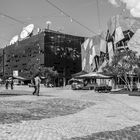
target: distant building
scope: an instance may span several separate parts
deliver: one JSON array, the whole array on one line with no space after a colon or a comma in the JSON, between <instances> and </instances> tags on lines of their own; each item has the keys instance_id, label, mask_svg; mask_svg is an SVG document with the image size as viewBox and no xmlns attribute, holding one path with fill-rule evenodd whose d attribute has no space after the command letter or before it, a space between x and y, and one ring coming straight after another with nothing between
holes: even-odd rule
<instances>
[{"instance_id":1,"label":"distant building","mask_svg":"<svg viewBox=\"0 0 140 140\"><path fill-rule=\"evenodd\" d=\"M103 72L103 67L105 67L107 63L110 64L111 64L113 57L116 52L122 52L126 50L131 50L138 53L136 54L139 55L140 55L140 22L139 20L135 18L130 18L132 17L124 15L120 14L122 15L117 15L110 18L107 25L108 28L107 31L103 32L100 34L89 38L85 40L85 42L81 45L82 59L82 70L89 73L92 72ZM125 84L124 80L123 80L118 76L116 81L119 82L114 84L112 81L112 86L116 87L115 86L115 84L120 86L122 83L123 87ZM134 77L132 83L136 83L137 81L139 84L138 76L133 74L130 72L128 76L129 79L132 79L129 77Z\"/></svg>"},{"instance_id":2,"label":"distant building","mask_svg":"<svg viewBox=\"0 0 140 140\"><path fill-rule=\"evenodd\" d=\"M126 17L126 15L118 15L111 17L107 24L107 31L103 32L100 34L89 38L85 40L85 42L81 45L82 59L82 70L86 71L87 72L93 72L97 71L98 72L102 72L102 68L106 65L107 62L111 62L115 52L118 51L123 51L129 48L131 50L136 51L140 56L140 22L139 20L134 18L130 18L130 16Z\"/></svg>"},{"instance_id":3,"label":"distant building","mask_svg":"<svg viewBox=\"0 0 140 140\"><path fill-rule=\"evenodd\" d=\"M29 79L33 76L34 73L31 68L33 65L37 65L37 69L41 66L48 67L54 67L55 71L56 69L62 78L64 78L68 79L72 76L70 75L80 71L81 71L81 45L84 41L84 37L75 36L61 33L50 30L46 30L39 33L37 34L17 42L14 44L8 46L3 49L0 50L0 75L3 76L3 75L7 77L14 74L13 73L14 71L18 71L18 75Z\"/></svg>"}]
</instances>

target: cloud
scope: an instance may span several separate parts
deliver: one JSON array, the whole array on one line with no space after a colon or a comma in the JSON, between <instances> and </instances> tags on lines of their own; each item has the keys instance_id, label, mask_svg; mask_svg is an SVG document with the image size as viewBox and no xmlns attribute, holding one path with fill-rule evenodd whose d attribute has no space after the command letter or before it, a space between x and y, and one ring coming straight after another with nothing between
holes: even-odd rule
<instances>
[{"instance_id":1,"label":"cloud","mask_svg":"<svg viewBox=\"0 0 140 140\"><path fill-rule=\"evenodd\" d=\"M119 0L122 2L126 4L126 8L132 10L130 9L135 8L140 1L140 0Z\"/></svg>"},{"instance_id":2,"label":"cloud","mask_svg":"<svg viewBox=\"0 0 140 140\"><path fill-rule=\"evenodd\" d=\"M111 4L117 7L119 7L119 5L116 0L108 0Z\"/></svg>"},{"instance_id":3,"label":"cloud","mask_svg":"<svg viewBox=\"0 0 140 140\"><path fill-rule=\"evenodd\" d=\"M134 17L140 17L140 10L138 9L134 9L134 8L130 10L131 15Z\"/></svg>"},{"instance_id":4,"label":"cloud","mask_svg":"<svg viewBox=\"0 0 140 140\"><path fill-rule=\"evenodd\" d=\"M140 17L140 0L108 0L110 3L116 6L117 6L121 5L118 3L121 2L125 4L126 4L126 8L130 10L131 15L135 17Z\"/></svg>"}]
</instances>

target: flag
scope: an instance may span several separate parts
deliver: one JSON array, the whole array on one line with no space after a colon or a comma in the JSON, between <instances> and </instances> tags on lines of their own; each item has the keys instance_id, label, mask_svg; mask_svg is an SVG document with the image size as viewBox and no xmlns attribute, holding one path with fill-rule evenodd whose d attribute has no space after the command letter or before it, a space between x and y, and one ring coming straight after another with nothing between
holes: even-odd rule
<instances>
[{"instance_id":1,"label":"flag","mask_svg":"<svg viewBox=\"0 0 140 140\"><path fill-rule=\"evenodd\" d=\"M116 28L115 32L115 36L114 43L116 43L123 39L124 37L122 30L122 28L120 26Z\"/></svg>"},{"instance_id":2,"label":"flag","mask_svg":"<svg viewBox=\"0 0 140 140\"><path fill-rule=\"evenodd\" d=\"M83 44L84 46L85 51L86 50L88 46L89 42L89 39L87 39Z\"/></svg>"},{"instance_id":3,"label":"flag","mask_svg":"<svg viewBox=\"0 0 140 140\"><path fill-rule=\"evenodd\" d=\"M92 48L93 44L93 39L91 39L89 43L90 50Z\"/></svg>"},{"instance_id":4,"label":"flag","mask_svg":"<svg viewBox=\"0 0 140 140\"><path fill-rule=\"evenodd\" d=\"M102 39L100 41L100 51L104 52L105 54L106 52L106 41Z\"/></svg>"},{"instance_id":5,"label":"flag","mask_svg":"<svg viewBox=\"0 0 140 140\"><path fill-rule=\"evenodd\" d=\"M98 44L94 46L95 50L95 54L98 56L100 56L100 45Z\"/></svg>"},{"instance_id":6,"label":"flag","mask_svg":"<svg viewBox=\"0 0 140 140\"><path fill-rule=\"evenodd\" d=\"M98 72L102 72L102 68L106 66L107 62L105 59L104 61L101 65L98 70Z\"/></svg>"},{"instance_id":7,"label":"flag","mask_svg":"<svg viewBox=\"0 0 140 140\"><path fill-rule=\"evenodd\" d=\"M90 65L90 71L89 69L90 72L94 71L94 70L96 67L94 56L95 55L90 55L89 63Z\"/></svg>"},{"instance_id":8,"label":"flag","mask_svg":"<svg viewBox=\"0 0 140 140\"><path fill-rule=\"evenodd\" d=\"M129 41L127 44L129 49L133 51L136 51L138 56L139 54L140 56L140 29L138 29L131 39Z\"/></svg>"},{"instance_id":9,"label":"flag","mask_svg":"<svg viewBox=\"0 0 140 140\"><path fill-rule=\"evenodd\" d=\"M93 71L96 67L97 62L95 60L95 56L100 56L100 37L99 35L97 36L92 37L94 38L89 38L81 45L82 61L82 70L83 70L87 72L89 72Z\"/></svg>"},{"instance_id":10,"label":"flag","mask_svg":"<svg viewBox=\"0 0 140 140\"><path fill-rule=\"evenodd\" d=\"M95 57L96 55L95 46L93 46L92 49L92 56Z\"/></svg>"},{"instance_id":11,"label":"flag","mask_svg":"<svg viewBox=\"0 0 140 140\"><path fill-rule=\"evenodd\" d=\"M85 70L86 63L86 59L84 58L82 61L82 70Z\"/></svg>"},{"instance_id":12,"label":"flag","mask_svg":"<svg viewBox=\"0 0 140 140\"><path fill-rule=\"evenodd\" d=\"M91 65L93 61L94 56L92 55L90 55L89 60L89 64Z\"/></svg>"},{"instance_id":13,"label":"flag","mask_svg":"<svg viewBox=\"0 0 140 140\"><path fill-rule=\"evenodd\" d=\"M107 24L110 35L112 35L116 28L117 27L119 26L119 15L111 17Z\"/></svg>"},{"instance_id":14,"label":"flag","mask_svg":"<svg viewBox=\"0 0 140 140\"><path fill-rule=\"evenodd\" d=\"M108 44L108 48L109 58L109 62L113 61L112 60L113 55L114 55L112 42L109 42Z\"/></svg>"},{"instance_id":15,"label":"flag","mask_svg":"<svg viewBox=\"0 0 140 140\"><path fill-rule=\"evenodd\" d=\"M95 62L95 58L93 58L91 66L91 70L89 71L93 72L95 70L96 66Z\"/></svg>"},{"instance_id":16,"label":"flag","mask_svg":"<svg viewBox=\"0 0 140 140\"><path fill-rule=\"evenodd\" d=\"M95 50L95 54L98 56L100 56L100 43L101 37L98 35L93 38L93 43Z\"/></svg>"},{"instance_id":17,"label":"flag","mask_svg":"<svg viewBox=\"0 0 140 140\"><path fill-rule=\"evenodd\" d=\"M93 42L91 38L88 38L81 46L82 60L82 70L86 71L87 72L91 72L91 65L94 57L92 49L93 47Z\"/></svg>"}]
</instances>

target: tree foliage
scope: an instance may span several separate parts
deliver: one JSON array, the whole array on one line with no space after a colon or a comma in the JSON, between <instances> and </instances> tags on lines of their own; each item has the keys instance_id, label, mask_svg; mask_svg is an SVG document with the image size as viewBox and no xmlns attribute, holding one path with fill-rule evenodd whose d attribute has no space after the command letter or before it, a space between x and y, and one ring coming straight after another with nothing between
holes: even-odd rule
<instances>
[{"instance_id":1,"label":"tree foliage","mask_svg":"<svg viewBox=\"0 0 140 140\"><path fill-rule=\"evenodd\" d=\"M116 52L114 55L111 63L107 63L107 64L103 69L104 72L112 75L115 76L115 75L122 76L127 73L128 74L132 72L133 70L139 66L140 66L139 61L139 57L137 57L136 52L134 52L130 50L126 50L122 52Z\"/></svg>"},{"instance_id":2,"label":"tree foliage","mask_svg":"<svg viewBox=\"0 0 140 140\"><path fill-rule=\"evenodd\" d=\"M53 67L41 67L40 70L43 76L46 77L54 78L58 77L58 72L56 70L55 71Z\"/></svg>"},{"instance_id":3,"label":"tree foliage","mask_svg":"<svg viewBox=\"0 0 140 140\"><path fill-rule=\"evenodd\" d=\"M103 72L111 75L115 78L115 77L119 77L124 81L126 85L130 88L129 84L130 84L127 77L128 77L128 75L136 74L137 75L139 74L140 76L140 69L139 71L140 65L140 56L139 58L136 54L136 52L129 50L125 50L121 52L116 52L113 57L111 63L107 63L107 65L103 68Z\"/></svg>"}]
</instances>

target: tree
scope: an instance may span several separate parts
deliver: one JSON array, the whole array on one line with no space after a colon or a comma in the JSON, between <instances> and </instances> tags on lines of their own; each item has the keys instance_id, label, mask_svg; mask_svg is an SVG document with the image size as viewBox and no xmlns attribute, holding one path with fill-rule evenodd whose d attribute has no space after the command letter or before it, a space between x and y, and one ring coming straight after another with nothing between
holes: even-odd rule
<instances>
[{"instance_id":1,"label":"tree","mask_svg":"<svg viewBox=\"0 0 140 140\"><path fill-rule=\"evenodd\" d=\"M53 83L55 86L55 80L58 76L58 72L56 70L55 71L53 67L40 67L40 72L42 75L43 76L47 78L46 82L49 83Z\"/></svg>"},{"instance_id":2,"label":"tree","mask_svg":"<svg viewBox=\"0 0 140 140\"><path fill-rule=\"evenodd\" d=\"M70 47L74 45L69 46L71 45L68 44L71 44L67 41L64 41L60 46L56 46L55 49L56 49L54 53L58 56L60 56L61 60L61 64L63 65L63 75L62 73L63 77L63 86L67 85L66 84L67 69L67 65L70 65L68 64L68 60L69 60L73 61L80 58L80 54L77 49ZM71 43L75 44L74 43L74 42L71 41Z\"/></svg>"},{"instance_id":3,"label":"tree","mask_svg":"<svg viewBox=\"0 0 140 140\"><path fill-rule=\"evenodd\" d=\"M131 86L133 79L132 75L134 74L138 75L138 71L136 71L140 65L140 61L139 63L140 58L136 55L136 52L129 50L124 50L123 52L119 51L115 53L112 59L112 62L111 63L107 63L107 65L103 68L103 72L104 72L113 76L115 80L116 83L117 76L118 77L123 80L125 84L130 91L132 91L132 87ZM128 74L130 78L131 76L131 80L128 79ZM139 73L140 75L140 70Z\"/></svg>"},{"instance_id":4,"label":"tree","mask_svg":"<svg viewBox=\"0 0 140 140\"><path fill-rule=\"evenodd\" d=\"M47 78L47 81L53 83L55 86L55 80L58 76L58 72L56 70L55 71L53 67L45 67L41 65L40 66L40 62L38 58L37 59L29 60L27 67L27 69L31 70L29 72L32 77L36 75L38 72L41 76L45 76L43 77Z\"/></svg>"}]
</instances>

